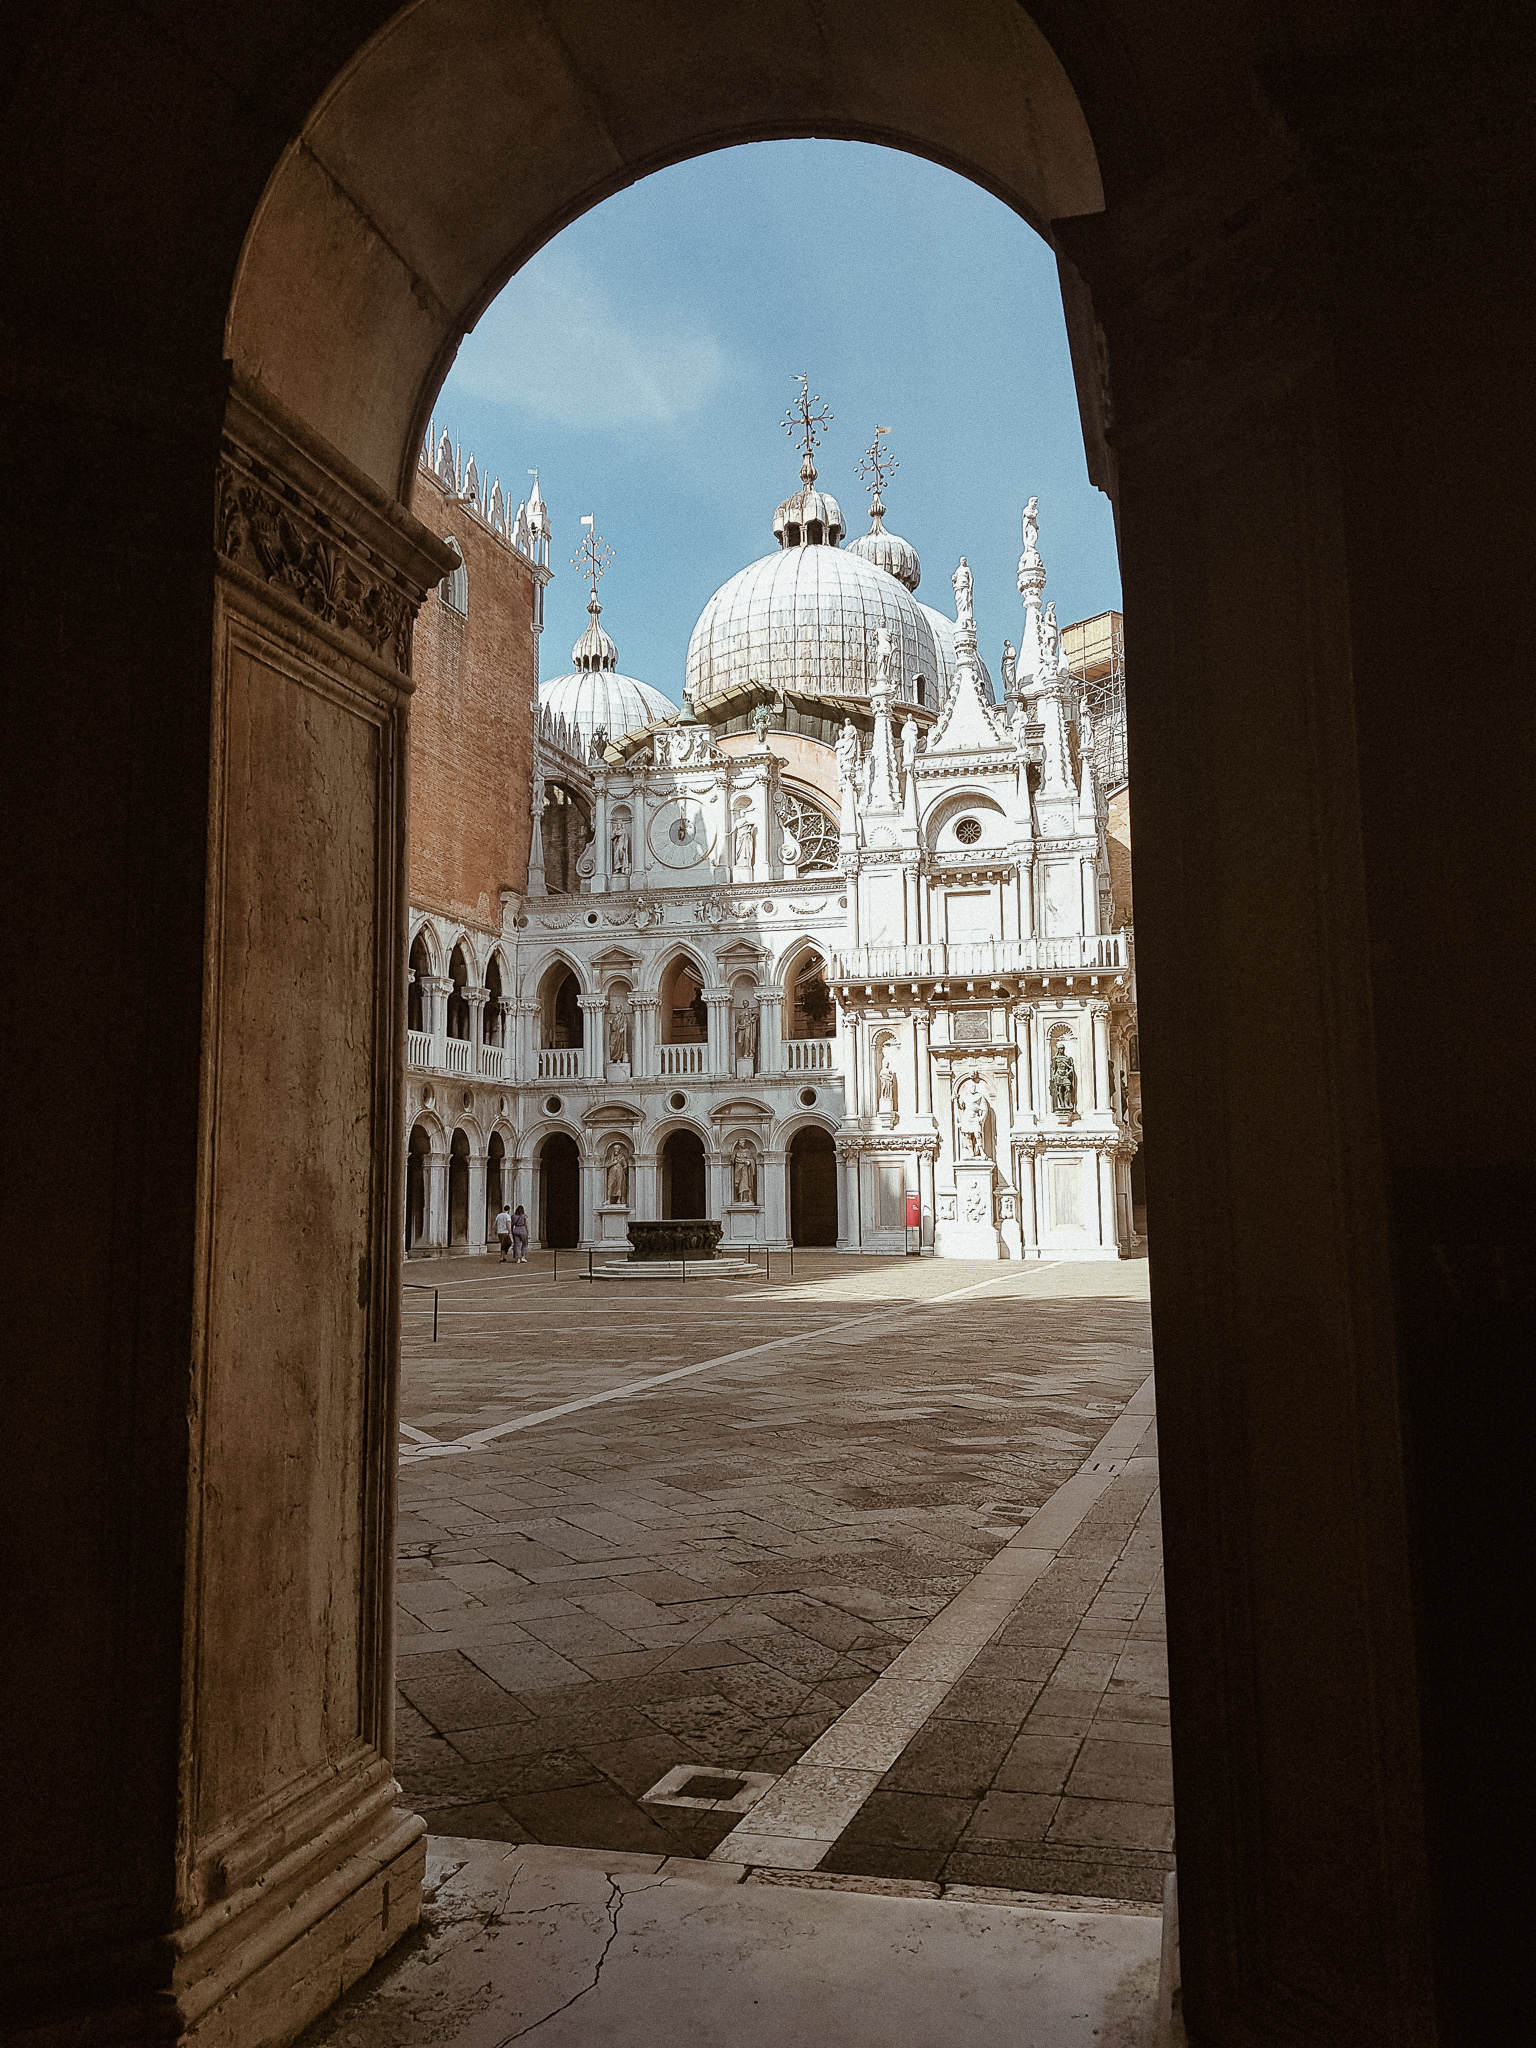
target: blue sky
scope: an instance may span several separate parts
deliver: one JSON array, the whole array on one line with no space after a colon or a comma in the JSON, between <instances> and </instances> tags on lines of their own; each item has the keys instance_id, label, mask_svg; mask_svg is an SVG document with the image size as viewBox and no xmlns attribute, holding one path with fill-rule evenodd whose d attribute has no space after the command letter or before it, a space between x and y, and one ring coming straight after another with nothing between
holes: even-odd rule
<instances>
[{"instance_id":1,"label":"blue sky","mask_svg":"<svg viewBox=\"0 0 1536 2048\"><path fill-rule=\"evenodd\" d=\"M435 421L517 500L537 465L555 528L541 675L566 671L570 647L585 625L586 590L569 564L589 510L616 556L600 592L622 669L679 699L689 632L708 598L737 569L773 550L772 510L797 484L797 458L782 423L802 370L835 416L817 458L821 485L841 501L851 537L868 529L867 500L854 466L880 423L900 466L886 489L887 525L919 550L924 601L952 613L951 574L962 552L972 565L982 650L995 676L1003 636L1018 640L1019 510L1031 493L1041 498L1041 548L1064 623L1121 603L1109 502L1088 483L1055 265L1044 243L1002 204L955 174L908 155L862 144L787 141L722 151L654 175L582 217L523 267L466 340L434 408Z\"/></svg>"}]
</instances>

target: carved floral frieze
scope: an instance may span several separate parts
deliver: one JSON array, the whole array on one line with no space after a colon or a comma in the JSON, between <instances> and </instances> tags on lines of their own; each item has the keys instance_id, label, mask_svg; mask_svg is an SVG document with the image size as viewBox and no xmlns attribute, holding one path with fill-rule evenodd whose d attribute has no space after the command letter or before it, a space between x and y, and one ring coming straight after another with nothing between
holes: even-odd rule
<instances>
[{"instance_id":1,"label":"carved floral frieze","mask_svg":"<svg viewBox=\"0 0 1536 2048\"><path fill-rule=\"evenodd\" d=\"M287 591L313 616L337 630L357 635L373 655L409 673L413 622L421 596L372 558L363 544L349 541L324 512L304 502L291 485L279 486L258 476L226 447L219 463L215 542L221 556L267 584Z\"/></svg>"}]
</instances>

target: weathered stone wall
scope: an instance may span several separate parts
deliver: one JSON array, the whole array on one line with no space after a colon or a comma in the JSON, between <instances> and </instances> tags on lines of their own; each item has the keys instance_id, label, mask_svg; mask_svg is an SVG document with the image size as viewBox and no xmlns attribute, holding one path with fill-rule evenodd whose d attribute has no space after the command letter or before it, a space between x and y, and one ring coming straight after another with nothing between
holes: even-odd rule
<instances>
[{"instance_id":1,"label":"weathered stone wall","mask_svg":"<svg viewBox=\"0 0 1536 2048\"><path fill-rule=\"evenodd\" d=\"M500 930L499 888L525 888L529 853L534 704L537 697L536 573L530 562L464 505L451 499L437 478L418 468L410 507L435 535L456 541L467 570L468 613L462 617L444 601L441 588L428 596L417 619L414 645L409 820L410 901L485 931Z\"/></svg>"}]
</instances>

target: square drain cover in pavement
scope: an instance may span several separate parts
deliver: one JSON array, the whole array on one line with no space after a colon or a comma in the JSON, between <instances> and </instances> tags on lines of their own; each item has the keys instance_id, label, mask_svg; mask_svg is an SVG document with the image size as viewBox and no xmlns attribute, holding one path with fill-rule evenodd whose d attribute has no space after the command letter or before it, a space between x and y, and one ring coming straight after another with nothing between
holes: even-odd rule
<instances>
[{"instance_id":1,"label":"square drain cover in pavement","mask_svg":"<svg viewBox=\"0 0 1536 2048\"><path fill-rule=\"evenodd\" d=\"M731 1772L684 1764L670 1771L642 1797L643 1802L726 1813L744 1813L759 1801L770 1786L776 1782L776 1774L753 1772Z\"/></svg>"}]
</instances>

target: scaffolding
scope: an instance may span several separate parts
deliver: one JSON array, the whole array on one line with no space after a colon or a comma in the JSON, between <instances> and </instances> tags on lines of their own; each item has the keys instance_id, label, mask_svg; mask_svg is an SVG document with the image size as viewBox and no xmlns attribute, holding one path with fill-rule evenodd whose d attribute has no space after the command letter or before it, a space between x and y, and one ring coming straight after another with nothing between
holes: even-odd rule
<instances>
[{"instance_id":1,"label":"scaffolding","mask_svg":"<svg viewBox=\"0 0 1536 2048\"><path fill-rule=\"evenodd\" d=\"M1062 629L1062 650L1069 672L1080 685L1094 736L1094 765L1101 793L1108 796L1128 783L1123 615L1111 610Z\"/></svg>"}]
</instances>

